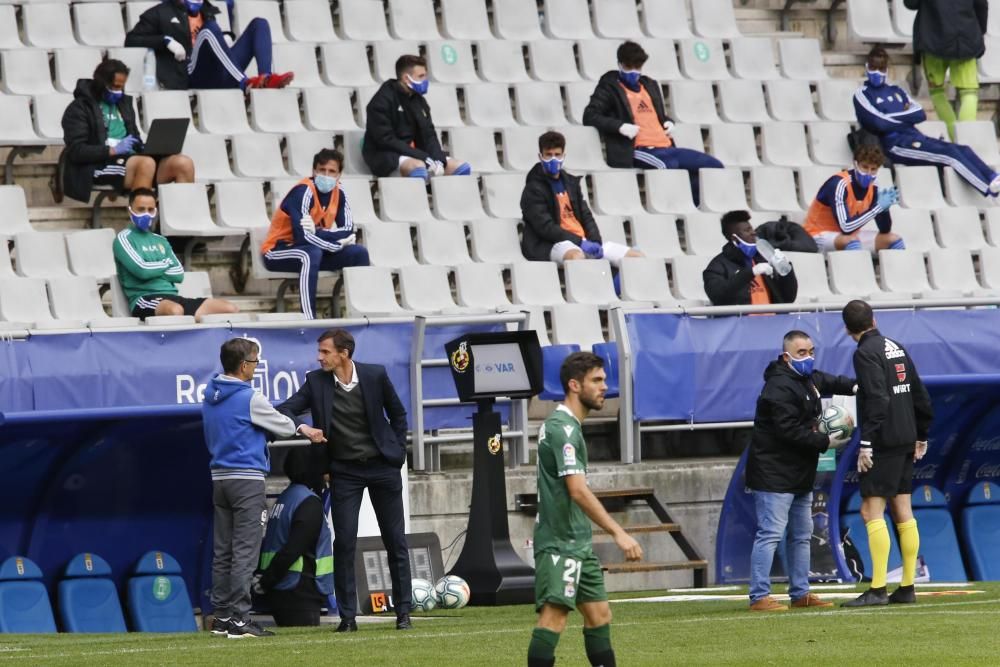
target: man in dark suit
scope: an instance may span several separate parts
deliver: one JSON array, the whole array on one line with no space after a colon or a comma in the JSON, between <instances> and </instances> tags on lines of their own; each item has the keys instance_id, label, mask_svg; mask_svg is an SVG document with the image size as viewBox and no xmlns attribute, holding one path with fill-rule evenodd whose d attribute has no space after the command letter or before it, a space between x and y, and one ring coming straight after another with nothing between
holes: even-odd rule
<instances>
[{"instance_id":1,"label":"man in dark suit","mask_svg":"<svg viewBox=\"0 0 1000 667\"><path fill-rule=\"evenodd\" d=\"M278 407L278 411L297 420L301 414L310 410L314 427L322 431L327 440L334 539L334 585L341 621L336 632L352 632L358 630L355 620L357 600L354 567L359 513L364 490L368 489L387 553L392 582L392 594L397 616L397 630L410 629L411 578L408 549L405 535L401 468L406 462L406 412L383 366L375 364L356 363L352 359L355 347L354 337L343 328L325 331L318 339L318 359L321 369L308 373L305 382L294 395Z\"/></svg>"}]
</instances>

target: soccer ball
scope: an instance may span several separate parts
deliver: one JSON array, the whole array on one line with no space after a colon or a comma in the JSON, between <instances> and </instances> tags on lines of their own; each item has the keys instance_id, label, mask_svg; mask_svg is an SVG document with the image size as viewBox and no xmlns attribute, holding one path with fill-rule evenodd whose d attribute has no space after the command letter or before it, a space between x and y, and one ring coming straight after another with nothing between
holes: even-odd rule
<instances>
[{"instance_id":1,"label":"soccer ball","mask_svg":"<svg viewBox=\"0 0 1000 667\"><path fill-rule=\"evenodd\" d=\"M435 585L435 590L439 606L445 609L459 609L465 606L469 601L471 593L470 589L466 581L455 575L448 575L438 580Z\"/></svg>"},{"instance_id":2,"label":"soccer ball","mask_svg":"<svg viewBox=\"0 0 1000 667\"><path fill-rule=\"evenodd\" d=\"M843 406L834 405L825 409L819 420L818 429L820 433L835 435L844 445L849 440L855 428L854 421L851 415Z\"/></svg>"},{"instance_id":3,"label":"soccer ball","mask_svg":"<svg viewBox=\"0 0 1000 667\"><path fill-rule=\"evenodd\" d=\"M437 599L435 594L435 590L431 583L425 579L419 578L413 578L411 588L411 605L413 610L418 611L430 611L434 609L437 604Z\"/></svg>"}]
</instances>

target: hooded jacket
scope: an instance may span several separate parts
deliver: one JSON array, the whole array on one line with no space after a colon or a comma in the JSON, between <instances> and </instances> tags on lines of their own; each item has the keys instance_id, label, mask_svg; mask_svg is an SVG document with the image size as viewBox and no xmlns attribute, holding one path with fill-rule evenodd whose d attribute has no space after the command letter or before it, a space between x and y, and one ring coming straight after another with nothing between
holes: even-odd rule
<instances>
[{"instance_id":1,"label":"hooded jacket","mask_svg":"<svg viewBox=\"0 0 1000 667\"><path fill-rule=\"evenodd\" d=\"M984 35L987 29L988 5L987 0L903 0L906 7L917 12L914 19L913 32L914 51L933 55L946 60L963 60L981 57L985 51Z\"/></svg>"},{"instance_id":2,"label":"hooded jacket","mask_svg":"<svg viewBox=\"0 0 1000 667\"><path fill-rule=\"evenodd\" d=\"M164 0L141 14L137 23L126 35L125 46L153 49L156 57L156 73L158 81L163 88L171 90L185 90L189 89L188 63L192 54L192 46L186 5L178 0ZM166 45L165 37L170 37L182 45L185 49L187 56L185 60L177 61ZM204 25L215 20L219 10L207 0L203 4L200 12Z\"/></svg>"},{"instance_id":3,"label":"hooded jacket","mask_svg":"<svg viewBox=\"0 0 1000 667\"><path fill-rule=\"evenodd\" d=\"M61 161L63 165L63 190L66 195L80 201L89 202L93 181L93 172L115 159L106 144L107 132L98 99L93 92L94 83L92 79L81 79L77 81L73 99L64 112L62 120L65 147ZM136 121L136 115L132 97L124 94L117 105L128 134L142 140ZM143 147L141 142L133 149L137 153L141 152Z\"/></svg>"},{"instance_id":4,"label":"hooded jacket","mask_svg":"<svg viewBox=\"0 0 1000 667\"><path fill-rule=\"evenodd\" d=\"M856 380L843 376L834 376L815 369L809 377L799 375L780 357L769 364L764 373L765 384L757 402L753 431L746 467L746 483L749 488L759 491L796 494L810 492L813 487L819 454L827 450L829 445L829 436L818 432L816 428L822 411L820 396L833 394L852 395Z\"/></svg>"},{"instance_id":5,"label":"hooded jacket","mask_svg":"<svg viewBox=\"0 0 1000 667\"><path fill-rule=\"evenodd\" d=\"M442 148L434 127L430 108L424 96L417 94L407 94L396 79L383 83L370 100L366 108L366 129L363 141L362 156L374 175L380 177L389 176L399 167L399 156L407 156L424 162L428 157L443 163L447 160L447 155Z\"/></svg>"},{"instance_id":6,"label":"hooded jacket","mask_svg":"<svg viewBox=\"0 0 1000 667\"><path fill-rule=\"evenodd\" d=\"M551 184L553 180L538 162L528 173L520 202L524 226L522 234L522 252L527 259L534 261L549 261L552 247L557 242L570 241L579 246L583 239L559 226L561 217L557 198ZM599 243L603 242L596 222L583 195L579 177L562 170L559 177L562 181L576 217L583 227L587 240Z\"/></svg>"},{"instance_id":7,"label":"hooded jacket","mask_svg":"<svg viewBox=\"0 0 1000 667\"><path fill-rule=\"evenodd\" d=\"M297 427L292 419L277 412L264 396L253 389L249 383L234 377L218 374L210 380L206 389L202 410L205 439L211 457L210 466L213 480L234 479L264 479L270 468L267 446L268 432L280 437L289 437L295 434Z\"/></svg>"},{"instance_id":8,"label":"hooded jacket","mask_svg":"<svg viewBox=\"0 0 1000 667\"><path fill-rule=\"evenodd\" d=\"M703 272L703 277L705 292L714 306L751 304L751 283L754 278L752 266L740 249L730 242L723 247L721 253L712 259ZM797 279L793 268L786 276L779 276L776 271L772 276L764 276L764 283L770 295L771 304L793 303L797 295ZM754 256L753 264L766 261L759 252Z\"/></svg>"},{"instance_id":9,"label":"hooded jacket","mask_svg":"<svg viewBox=\"0 0 1000 667\"><path fill-rule=\"evenodd\" d=\"M624 123L634 124L634 119L630 105L619 81L617 70L611 70L602 75L583 114L583 124L595 127L599 131L605 147L607 163L610 167L633 168L634 140L619 134L619 127ZM648 91L661 126L669 119L664 110L662 93L659 83L643 74L638 81Z\"/></svg>"}]
</instances>

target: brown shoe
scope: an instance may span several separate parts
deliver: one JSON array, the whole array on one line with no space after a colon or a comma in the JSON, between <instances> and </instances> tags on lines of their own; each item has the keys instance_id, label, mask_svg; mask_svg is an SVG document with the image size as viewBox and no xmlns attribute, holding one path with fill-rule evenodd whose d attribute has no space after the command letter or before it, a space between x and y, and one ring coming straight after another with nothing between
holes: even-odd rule
<instances>
[{"instance_id":1,"label":"brown shoe","mask_svg":"<svg viewBox=\"0 0 1000 667\"><path fill-rule=\"evenodd\" d=\"M789 607L778 602L771 597L767 596L751 604L749 608L752 611L787 611Z\"/></svg>"},{"instance_id":2,"label":"brown shoe","mask_svg":"<svg viewBox=\"0 0 1000 667\"><path fill-rule=\"evenodd\" d=\"M834 606L832 602L823 601L821 598L811 593L807 593L806 595L796 600L792 601L791 607L795 608L816 607L830 607Z\"/></svg>"}]
</instances>

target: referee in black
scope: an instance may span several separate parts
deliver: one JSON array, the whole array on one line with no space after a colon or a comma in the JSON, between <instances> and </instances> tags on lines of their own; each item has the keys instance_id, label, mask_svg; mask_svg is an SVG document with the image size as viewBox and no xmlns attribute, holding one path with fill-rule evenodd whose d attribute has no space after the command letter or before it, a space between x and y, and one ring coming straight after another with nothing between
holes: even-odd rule
<instances>
[{"instance_id":1,"label":"referee in black","mask_svg":"<svg viewBox=\"0 0 1000 667\"><path fill-rule=\"evenodd\" d=\"M857 465L862 499L861 514L866 524L873 567L871 587L857 598L844 603L845 608L915 602L914 581L919 544L919 535L911 504L913 462L923 457L927 450L927 435L933 416L929 395L904 347L878 332L871 306L864 301L854 300L845 305L842 315L848 334L858 343L853 362L859 388L857 398L861 422L860 446ZM903 561L901 585L891 595L887 595L886 581L890 542L884 515L887 503L897 528Z\"/></svg>"}]
</instances>

